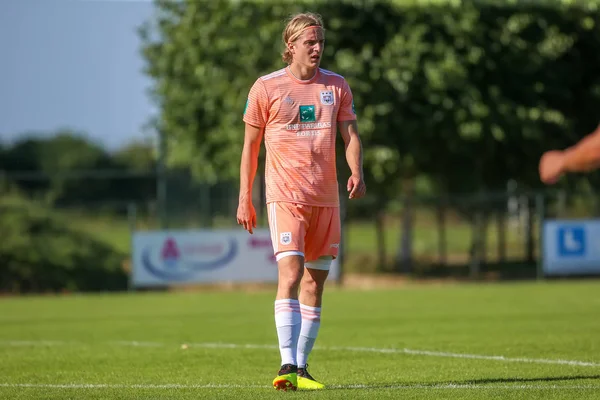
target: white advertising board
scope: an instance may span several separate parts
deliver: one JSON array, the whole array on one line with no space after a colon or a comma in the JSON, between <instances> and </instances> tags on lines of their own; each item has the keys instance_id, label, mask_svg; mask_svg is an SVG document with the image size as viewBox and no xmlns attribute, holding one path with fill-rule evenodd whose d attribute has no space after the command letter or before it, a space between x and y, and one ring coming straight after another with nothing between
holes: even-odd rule
<instances>
[{"instance_id":1,"label":"white advertising board","mask_svg":"<svg viewBox=\"0 0 600 400\"><path fill-rule=\"evenodd\" d=\"M167 286L181 284L230 282L277 282L277 266L273 253L269 229L256 229L252 235L243 230L202 230L137 232L133 234L132 246L133 260L131 282L134 287ZM332 265L328 280L337 280L339 275L339 266L336 259Z\"/></svg>"},{"instance_id":2,"label":"white advertising board","mask_svg":"<svg viewBox=\"0 0 600 400\"><path fill-rule=\"evenodd\" d=\"M600 275L600 220L548 220L544 222L543 231L543 270L545 275Z\"/></svg>"}]
</instances>

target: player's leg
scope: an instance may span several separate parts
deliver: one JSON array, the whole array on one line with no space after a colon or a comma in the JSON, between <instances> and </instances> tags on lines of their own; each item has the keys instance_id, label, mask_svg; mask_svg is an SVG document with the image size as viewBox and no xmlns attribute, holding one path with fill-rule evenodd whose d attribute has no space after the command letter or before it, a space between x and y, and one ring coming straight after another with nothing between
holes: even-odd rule
<instances>
[{"instance_id":1,"label":"player's leg","mask_svg":"<svg viewBox=\"0 0 600 400\"><path fill-rule=\"evenodd\" d=\"M278 284L276 298L274 307L275 319L281 358L281 366L277 376L273 382L274 387L280 390L296 390L297 384L297 347L301 324L301 316L298 295L299 286L304 270L304 237L307 223L298 218L298 206L286 203L270 203L268 207L269 211L269 222L274 250L278 266Z\"/></svg>"},{"instance_id":2,"label":"player's leg","mask_svg":"<svg viewBox=\"0 0 600 400\"><path fill-rule=\"evenodd\" d=\"M322 300L325 284L333 258L338 255L341 232L339 213L339 208L329 208L315 207L307 233L306 240L306 254L305 271L301 281L299 298L302 317L302 323L298 345L298 387L305 389L319 389L324 388L323 384L316 381L307 371L307 361L316 341L321 323L321 314Z\"/></svg>"},{"instance_id":3,"label":"player's leg","mask_svg":"<svg viewBox=\"0 0 600 400\"><path fill-rule=\"evenodd\" d=\"M281 366L277 376L272 383L277 390L296 390L297 386L297 349L301 326L301 312L298 297L298 290L303 271L303 263L304 259L301 255L290 254L278 260L278 285L275 303L275 321L279 345L281 360Z\"/></svg>"},{"instance_id":4,"label":"player's leg","mask_svg":"<svg viewBox=\"0 0 600 400\"><path fill-rule=\"evenodd\" d=\"M298 387L302 389L323 389L324 385L311 376L308 370L308 357L312 350L316 341L319 331L321 323L321 310L322 298L325 282L327 278L332 260L332 256L326 256L314 261L305 263L305 272L302 279L299 299L300 303L302 321L298 343L297 353L298 367Z\"/></svg>"}]
</instances>

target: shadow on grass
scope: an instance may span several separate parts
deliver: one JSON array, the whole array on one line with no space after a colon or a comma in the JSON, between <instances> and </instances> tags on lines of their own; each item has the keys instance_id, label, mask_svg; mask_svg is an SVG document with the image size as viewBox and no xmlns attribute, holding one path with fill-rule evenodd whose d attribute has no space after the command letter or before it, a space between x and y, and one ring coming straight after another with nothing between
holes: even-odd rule
<instances>
[{"instance_id":1,"label":"shadow on grass","mask_svg":"<svg viewBox=\"0 0 600 400\"><path fill-rule=\"evenodd\" d=\"M470 380L460 381L451 381L436 384L449 385L453 384L464 385L476 385L498 383L508 383L541 382L569 381L578 380L599 380L600 384L600 375L573 375L569 376L540 377L526 378L520 378L516 377L512 378L490 378Z\"/></svg>"},{"instance_id":2,"label":"shadow on grass","mask_svg":"<svg viewBox=\"0 0 600 400\"><path fill-rule=\"evenodd\" d=\"M493 387L493 384L527 383L536 382L555 382L566 381L589 380L598 380L598 390L600 390L600 375L572 375L570 376L557 376L543 377L521 378L517 377L495 378L474 379L470 380L454 381L428 382L409 382L382 384L361 384L332 386L328 389L349 389L353 390L364 389L399 389L403 388L410 389L444 388L461 387L478 386L483 387L488 384Z\"/></svg>"}]
</instances>

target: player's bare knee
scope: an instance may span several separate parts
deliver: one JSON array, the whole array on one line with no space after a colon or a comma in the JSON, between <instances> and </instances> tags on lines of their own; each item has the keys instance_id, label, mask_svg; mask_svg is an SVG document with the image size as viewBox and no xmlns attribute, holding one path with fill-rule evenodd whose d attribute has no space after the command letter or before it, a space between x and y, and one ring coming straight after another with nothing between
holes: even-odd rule
<instances>
[{"instance_id":1,"label":"player's bare knee","mask_svg":"<svg viewBox=\"0 0 600 400\"><path fill-rule=\"evenodd\" d=\"M303 277L303 258L298 256L289 256L284 258L283 258L278 261L279 275L279 285L289 289L297 289L300 285L301 281Z\"/></svg>"},{"instance_id":2,"label":"player's bare knee","mask_svg":"<svg viewBox=\"0 0 600 400\"><path fill-rule=\"evenodd\" d=\"M316 295L314 296L321 294L323 291L325 283L327 276L327 271L317 270L311 269L307 269L307 270L302 279L301 287L307 294Z\"/></svg>"},{"instance_id":3,"label":"player's bare knee","mask_svg":"<svg viewBox=\"0 0 600 400\"><path fill-rule=\"evenodd\" d=\"M298 289L300 286L300 284L303 276L297 273L291 273L285 275L280 278L279 283L281 285L288 289Z\"/></svg>"},{"instance_id":4,"label":"player's bare knee","mask_svg":"<svg viewBox=\"0 0 600 400\"><path fill-rule=\"evenodd\" d=\"M304 296L313 297L320 297L323 292L324 286L325 285L319 284L313 280L303 280L301 284L300 289Z\"/></svg>"}]
</instances>

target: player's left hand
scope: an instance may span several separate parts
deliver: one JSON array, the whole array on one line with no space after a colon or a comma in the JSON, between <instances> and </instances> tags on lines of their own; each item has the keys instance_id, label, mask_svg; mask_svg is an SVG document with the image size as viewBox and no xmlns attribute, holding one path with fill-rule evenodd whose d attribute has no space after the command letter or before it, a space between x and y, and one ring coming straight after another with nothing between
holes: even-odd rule
<instances>
[{"instance_id":1,"label":"player's left hand","mask_svg":"<svg viewBox=\"0 0 600 400\"><path fill-rule=\"evenodd\" d=\"M360 198L364 196L366 192L366 185L362 176L355 175L351 175L348 181L347 185L347 189L349 193L349 199Z\"/></svg>"},{"instance_id":2,"label":"player's left hand","mask_svg":"<svg viewBox=\"0 0 600 400\"><path fill-rule=\"evenodd\" d=\"M564 156L562 151L557 151L555 150L544 153L540 160L539 167L539 172L541 181L546 184L554 184L559 180L563 173L563 162Z\"/></svg>"},{"instance_id":3,"label":"player's left hand","mask_svg":"<svg viewBox=\"0 0 600 400\"><path fill-rule=\"evenodd\" d=\"M257 220L256 212L254 207L251 201L240 201L237 212L237 220L238 224L243 226L250 234L253 234L253 228L256 228Z\"/></svg>"}]
</instances>

